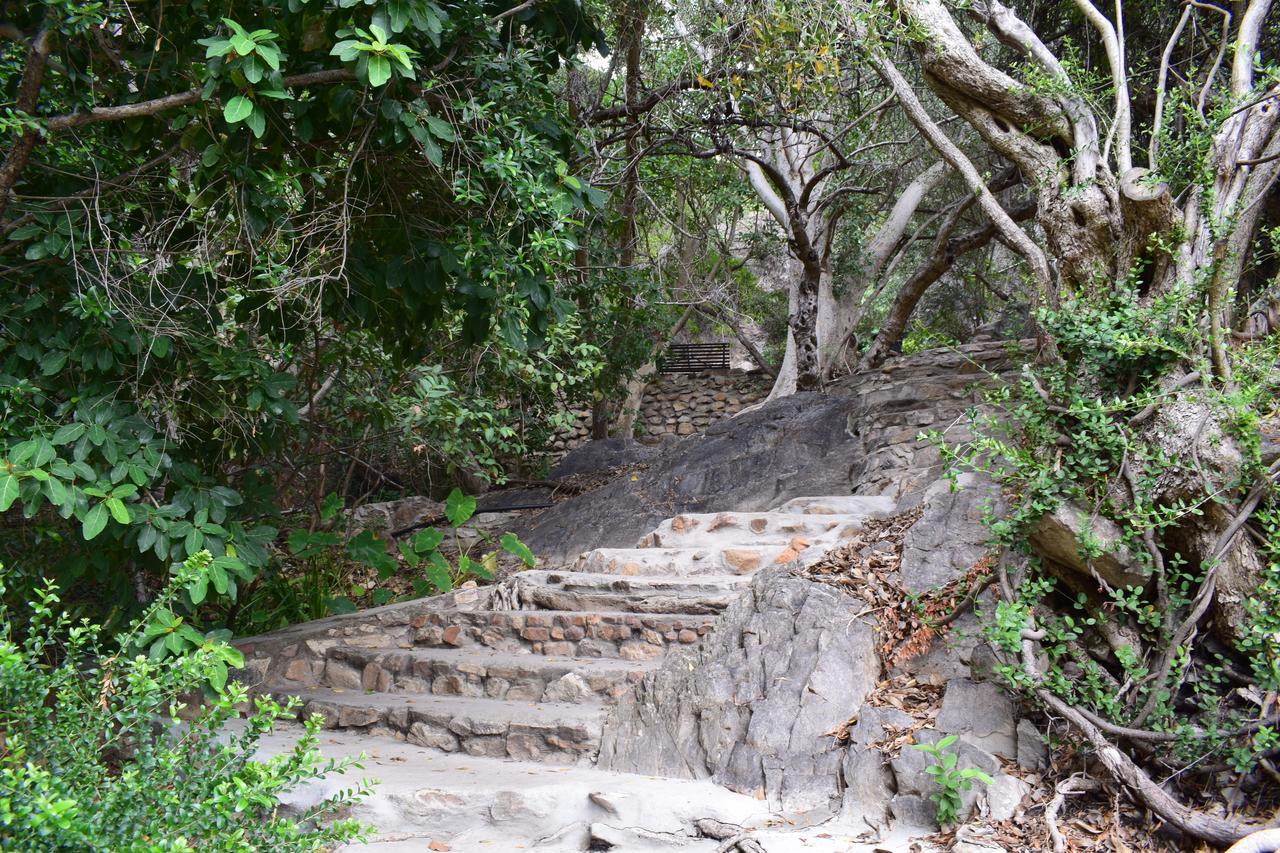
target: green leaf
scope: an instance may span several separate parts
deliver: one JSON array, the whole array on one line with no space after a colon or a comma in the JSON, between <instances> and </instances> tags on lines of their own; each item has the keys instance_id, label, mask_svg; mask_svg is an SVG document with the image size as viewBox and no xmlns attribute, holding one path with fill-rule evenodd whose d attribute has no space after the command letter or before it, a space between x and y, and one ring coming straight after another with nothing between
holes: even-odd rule
<instances>
[{"instance_id":1,"label":"green leaf","mask_svg":"<svg viewBox=\"0 0 1280 853\"><path fill-rule=\"evenodd\" d=\"M111 516L121 525L128 525L131 520L130 514L124 503L119 498L113 497L109 497L103 502L110 512Z\"/></svg>"},{"instance_id":2,"label":"green leaf","mask_svg":"<svg viewBox=\"0 0 1280 853\"><path fill-rule=\"evenodd\" d=\"M329 493L323 499L320 506L320 517L322 521L331 521L343 507L343 499L336 493Z\"/></svg>"},{"instance_id":3,"label":"green leaf","mask_svg":"<svg viewBox=\"0 0 1280 853\"><path fill-rule=\"evenodd\" d=\"M326 607L331 614L341 614L355 612L357 607L350 599L345 596L337 596L326 599Z\"/></svg>"},{"instance_id":4,"label":"green leaf","mask_svg":"<svg viewBox=\"0 0 1280 853\"><path fill-rule=\"evenodd\" d=\"M377 588L372 593L371 599L374 606L381 606L386 604L394 598L394 594L391 590L384 588Z\"/></svg>"},{"instance_id":5,"label":"green leaf","mask_svg":"<svg viewBox=\"0 0 1280 853\"><path fill-rule=\"evenodd\" d=\"M17 477L12 474L7 474L0 481L0 512L7 511L19 495L19 482Z\"/></svg>"},{"instance_id":6,"label":"green leaf","mask_svg":"<svg viewBox=\"0 0 1280 853\"><path fill-rule=\"evenodd\" d=\"M330 55L338 56L342 61L347 62L354 61L358 55L357 47L360 42L353 40L343 40L335 44L330 53Z\"/></svg>"},{"instance_id":7,"label":"green leaf","mask_svg":"<svg viewBox=\"0 0 1280 853\"><path fill-rule=\"evenodd\" d=\"M209 565L208 572L209 578L213 585L215 590L220 594L226 594L228 587L229 578L224 568L216 563Z\"/></svg>"},{"instance_id":8,"label":"green leaf","mask_svg":"<svg viewBox=\"0 0 1280 853\"><path fill-rule=\"evenodd\" d=\"M440 593L444 593L449 592L452 588L452 580L448 571L448 568L433 561L428 563L425 572L427 578Z\"/></svg>"},{"instance_id":9,"label":"green leaf","mask_svg":"<svg viewBox=\"0 0 1280 853\"><path fill-rule=\"evenodd\" d=\"M520 559L526 567L532 568L535 563L535 558L532 552L515 534L509 532L504 534L500 537L499 541L504 550Z\"/></svg>"},{"instance_id":10,"label":"green leaf","mask_svg":"<svg viewBox=\"0 0 1280 853\"><path fill-rule=\"evenodd\" d=\"M100 534L107 524L108 514L107 508L100 502L90 509L86 514L82 524L82 536L86 541L90 541Z\"/></svg>"},{"instance_id":11,"label":"green leaf","mask_svg":"<svg viewBox=\"0 0 1280 853\"><path fill-rule=\"evenodd\" d=\"M455 528L461 526L474 515L476 507L476 501L474 497L464 495L456 486L447 497L445 511L446 516Z\"/></svg>"},{"instance_id":12,"label":"green leaf","mask_svg":"<svg viewBox=\"0 0 1280 853\"><path fill-rule=\"evenodd\" d=\"M256 56L251 55L244 58L241 62L240 67L245 76L245 79L251 84L256 84L260 82L265 72L264 68L258 61Z\"/></svg>"},{"instance_id":13,"label":"green leaf","mask_svg":"<svg viewBox=\"0 0 1280 853\"><path fill-rule=\"evenodd\" d=\"M226 684L228 673L226 664L220 661L216 661L210 668L208 675L208 679L211 686L218 692L222 692Z\"/></svg>"},{"instance_id":14,"label":"green leaf","mask_svg":"<svg viewBox=\"0 0 1280 853\"><path fill-rule=\"evenodd\" d=\"M280 68L280 52L272 45L259 43L256 48L256 54L273 70L278 71Z\"/></svg>"},{"instance_id":15,"label":"green leaf","mask_svg":"<svg viewBox=\"0 0 1280 853\"><path fill-rule=\"evenodd\" d=\"M429 162L436 167L442 166L443 160L443 153L437 142L421 128L414 128L414 130L422 130L421 135L414 134L422 146Z\"/></svg>"},{"instance_id":16,"label":"green leaf","mask_svg":"<svg viewBox=\"0 0 1280 853\"><path fill-rule=\"evenodd\" d=\"M68 497L66 487L58 478L50 478L45 485L45 491L51 503L56 506L61 506L66 502Z\"/></svg>"},{"instance_id":17,"label":"green leaf","mask_svg":"<svg viewBox=\"0 0 1280 853\"><path fill-rule=\"evenodd\" d=\"M198 40L198 43L206 46L206 51L205 58L210 59L224 56L231 52L232 48L231 42L227 39L213 38Z\"/></svg>"},{"instance_id":18,"label":"green leaf","mask_svg":"<svg viewBox=\"0 0 1280 853\"><path fill-rule=\"evenodd\" d=\"M441 140L448 142L454 142L456 138L455 132L450 124L436 116L428 115L425 120L432 135Z\"/></svg>"},{"instance_id":19,"label":"green leaf","mask_svg":"<svg viewBox=\"0 0 1280 853\"><path fill-rule=\"evenodd\" d=\"M437 549L443 540L444 536L443 532L433 529L427 529L419 532L412 541L413 549L418 555L424 555Z\"/></svg>"},{"instance_id":20,"label":"green leaf","mask_svg":"<svg viewBox=\"0 0 1280 853\"><path fill-rule=\"evenodd\" d=\"M409 567L415 568L421 563L421 558L414 550L410 543L402 541L397 543L397 548Z\"/></svg>"},{"instance_id":21,"label":"green leaf","mask_svg":"<svg viewBox=\"0 0 1280 853\"><path fill-rule=\"evenodd\" d=\"M265 113L260 109L255 108L248 116L245 121L246 126L250 129L255 138L261 138L265 130Z\"/></svg>"},{"instance_id":22,"label":"green leaf","mask_svg":"<svg viewBox=\"0 0 1280 853\"><path fill-rule=\"evenodd\" d=\"M188 591L193 605L199 605L206 599L209 580L207 576L201 576L193 581L188 587Z\"/></svg>"},{"instance_id":23,"label":"green leaf","mask_svg":"<svg viewBox=\"0 0 1280 853\"><path fill-rule=\"evenodd\" d=\"M398 566L396 560L386 552L384 542L376 538L373 532L367 529L362 531L347 543L346 548L348 555L354 560L377 570L380 576L384 578L394 574Z\"/></svg>"},{"instance_id":24,"label":"green leaf","mask_svg":"<svg viewBox=\"0 0 1280 853\"><path fill-rule=\"evenodd\" d=\"M389 62L384 56L372 55L369 57L367 69L369 85L376 87L381 86L387 82L391 76L391 67Z\"/></svg>"},{"instance_id":25,"label":"green leaf","mask_svg":"<svg viewBox=\"0 0 1280 853\"><path fill-rule=\"evenodd\" d=\"M242 95L237 95L229 100L224 107L224 118L229 124L234 124L245 119L254 112L254 106L252 101L248 98Z\"/></svg>"},{"instance_id":26,"label":"green leaf","mask_svg":"<svg viewBox=\"0 0 1280 853\"><path fill-rule=\"evenodd\" d=\"M85 424L81 423L71 423L63 426L56 431L51 440L54 445L61 446L68 444L80 438L85 432L87 428Z\"/></svg>"}]
</instances>

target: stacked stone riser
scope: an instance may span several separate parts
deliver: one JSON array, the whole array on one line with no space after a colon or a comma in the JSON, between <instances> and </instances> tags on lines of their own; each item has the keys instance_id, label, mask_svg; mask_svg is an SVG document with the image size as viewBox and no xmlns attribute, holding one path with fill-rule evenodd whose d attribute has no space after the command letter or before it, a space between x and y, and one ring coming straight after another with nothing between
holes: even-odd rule
<instances>
[{"instance_id":1,"label":"stacked stone riser","mask_svg":"<svg viewBox=\"0 0 1280 853\"><path fill-rule=\"evenodd\" d=\"M590 658L642 660L657 656L667 645L691 645L709 631L714 622L713 615L556 612L545 611L533 612L445 612L427 614L425 625L415 631L415 644L429 648L480 646L503 651L526 651L536 654Z\"/></svg>"},{"instance_id":2,"label":"stacked stone riser","mask_svg":"<svg viewBox=\"0 0 1280 853\"><path fill-rule=\"evenodd\" d=\"M617 698L637 683L650 668L640 663L618 661L584 670L580 662L555 658L537 654L507 655L496 663L482 656L465 654L443 657L434 650L411 650L389 653L340 647L329 651L320 684L333 688L447 696L483 697L527 702L579 700L585 690L600 697ZM577 676L569 680L570 690L566 685L566 676Z\"/></svg>"},{"instance_id":3,"label":"stacked stone riser","mask_svg":"<svg viewBox=\"0 0 1280 853\"><path fill-rule=\"evenodd\" d=\"M300 717L322 716L325 729L361 729L374 736L389 736L445 752L461 751L471 755L541 761L554 764L569 765L594 758L599 746L599 718L588 722L561 722L554 719L538 720L513 720L454 712L448 709L423 709L375 701L384 697L369 697L370 701L360 704L343 704L321 698L306 699ZM282 699L289 694L278 690L272 692Z\"/></svg>"}]
</instances>

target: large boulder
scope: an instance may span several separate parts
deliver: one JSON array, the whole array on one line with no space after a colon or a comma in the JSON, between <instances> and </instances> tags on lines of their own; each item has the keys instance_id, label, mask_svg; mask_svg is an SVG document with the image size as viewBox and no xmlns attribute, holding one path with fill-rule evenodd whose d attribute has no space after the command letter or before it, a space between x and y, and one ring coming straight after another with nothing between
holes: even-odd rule
<instances>
[{"instance_id":1,"label":"large boulder","mask_svg":"<svg viewBox=\"0 0 1280 853\"><path fill-rule=\"evenodd\" d=\"M1029 538L1030 544L1041 555L1060 565L1090 577L1095 573L1113 587L1144 586L1150 576L1150 569L1139 563L1123 539L1123 532L1115 523L1104 517L1088 513L1071 504L1064 504L1043 516ZM1095 556L1085 557L1086 542Z\"/></svg>"},{"instance_id":2,"label":"large boulder","mask_svg":"<svg viewBox=\"0 0 1280 853\"><path fill-rule=\"evenodd\" d=\"M937 449L921 439L922 430L946 426L950 441L961 441L964 410L981 403L981 385L1016 363L1017 353L1005 345L976 344L945 351L933 351L894 359L878 369L852 375L830 385L824 393L802 393L775 400L712 424L703 434L691 436L663 449L644 471L629 473L603 487L571 499L526 520L515 532L541 557L552 563L571 560L589 547L630 547L665 518L690 511L766 511L793 498L822 495L885 495L895 500L924 489L938 478L942 465ZM599 453L604 461L617 458L605 443ZM583 449L584 457L598 451Z\"/></svg>"},{"instance_id":3,"label":"large boulder","mask_svg":"<svg viewBox=\"0 0 1280 853\"><path fill-rule=\"evenodd\" d=\"M632 439L611 438L591 441L569 451L551 471L550 478L555 479L578 475L591 474L650 462L662 453L659 448L646 445Z\"/></svg>"},{"instance_id":4,"label":"large boulder","mask_svg":"<svg viewBox=\"0 0 1280 853\"><path fill-rule=\"evenodd\" d=\"M765 511L793 497L822 494L848 494L863 457L862 443L849 437L850 398L839 394L798 394L711 425L705 433L684 439L651 463L647 469L550 508L516 531L535 553L549 561L568 560L590 547L629 547L665 518L685 512L713 511Z\"/></svg>"},{"instance_id":5,"label":"large boulder","mask_svg":"<svg viewBox=\"0 0 1280 853\"><path fill-rule=\"evenodd\" d=\"M845 754L833 734L877 685L880 673L874 626L858 616L864 603L829 586L793 576L784 566L758 572L747 592L728 608L715 629L699 646L669 653L660 670L651 674L613 710L604 732L598 766L617 771L688 778L710 778L729 789L765 797L773 808L799 812L837 809L840 801L840 770Z\"/></svg>"}]
</instances>

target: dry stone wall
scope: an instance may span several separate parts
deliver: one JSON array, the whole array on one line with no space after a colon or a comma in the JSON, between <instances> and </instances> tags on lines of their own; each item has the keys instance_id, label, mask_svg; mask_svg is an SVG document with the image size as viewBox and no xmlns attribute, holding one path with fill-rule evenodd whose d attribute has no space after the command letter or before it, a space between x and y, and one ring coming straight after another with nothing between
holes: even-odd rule
<instances>
[{"instance_id":1,"label":"dry stone wall","mask_svg":"<svg viewBox=\"0 0 1280 853\"><path fill-rule=\"evenodd\" d=\"M700 433L717 420L734 415L748 406L766 399L772 386L772 378L764 373L726 372L706 372L697 374L661 376L648 384L636 422L637 436L643 440L659 440L664 436L686 436ZM559 452L572 449L590 441L590 410L575 411L574 426L557 437L552 447Z\"/></svg>"}]
</instances>

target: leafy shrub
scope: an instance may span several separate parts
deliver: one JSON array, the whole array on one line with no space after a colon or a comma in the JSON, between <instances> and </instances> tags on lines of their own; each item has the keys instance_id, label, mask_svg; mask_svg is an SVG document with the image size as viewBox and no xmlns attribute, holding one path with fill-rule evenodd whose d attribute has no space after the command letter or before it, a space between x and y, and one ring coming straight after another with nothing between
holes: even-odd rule
<instances>
[{"instance_id":1,"label":"leafy shrub","mask_svg":"<svg viewBox=\"0 0 1280 853\"><path fill-rule=\"evenodd\" d=\"M107 649L98 644L99 626L74 621L58 609L57 588L50 582L36 592L25 615L0 606L0 848L16 851L83 850L138 851L315 851L360 836L362 827L349 819L321 826L319 821L363 792L346 789L296 820L277 814L278 796L301 783L355 765L350 761L323 760L315 750L320 719L312 719L291 751L263 761L253 759L263 736L294 708L258 697L241 733L229 729L247 695L243 685L227 682L227 667L243 663L239 653L220 639L201 638L168 608L181 590L207 583L214 558L202 551L175 568L174 577L156 602ZM179 720L183 697L205 689L209 698L188 722ZM196 648L170 640L188 634L203 642ZM0 593L6 575L0 567Z\"/></svg>"},{"instance_id":2,"label":"leafy shrub","mask_svg":"<svg viewBox=\"0 0 1280 853\"><path fill-rule=\"evenodd\" d=\"M958 770L958 754L947 750L957 741L957 735L947 735L934 744L923 743L913 744L911 748L928 753L935 761L924 771L941 787L929 796L937 807L937 818L939 825L945 826L956 823L962 803L961 795L970 788L975 780L987 785L993 784L992 778L980 770L971 767Z\"/></svg>"},{"instance_id":3,"label":"leafy shrub","mask_svg":"<svg viewBox=\"0 0 1280 853\"><path fill-rule=\"evenodd\" d=\"M324 527L312 530L301 528L292 530L285 536L291 559L289 568L273 566L247 598L239 612L243 618L234 624L241 633L261 633L291 624L356 610L362 604L380 606L412 596L422 597L445 593L470 580L485 581L493 579L502 551L518 559L527 568L536 562L530 549L512 532L503 533L495 541L480 529L478 540L464 540L459 531L475 515L476 500L455 487L446 499L443 513L449 529L426 528L395 542L400 559L388 552L388 542L368 528L342 534L343 506L339 495L331 493L320 503L319 518ZM393 589L389 583L393 579L408 580L408 588ZM352 582L352 574L364 575L358 582Z\"/></svg>"}]
</instances>

